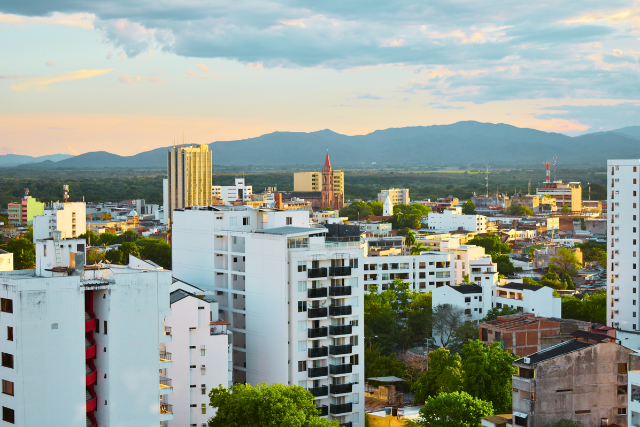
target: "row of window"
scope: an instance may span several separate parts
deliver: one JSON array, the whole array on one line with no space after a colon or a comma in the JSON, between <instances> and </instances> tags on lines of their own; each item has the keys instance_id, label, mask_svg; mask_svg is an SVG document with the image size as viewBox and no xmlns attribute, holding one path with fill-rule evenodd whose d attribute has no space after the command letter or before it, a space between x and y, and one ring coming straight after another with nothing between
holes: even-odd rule
<instances>
[{"instance_id":1,"label":"row of window","mask_svg":"<svg viewBox=\"0 0 640 427\"><path fill-rule=\"evenodd\" d=\"M299 361L298 364L298 372L303 372L307 371L307 361L305 360L303 361ZM359 365L359 357L358 353L350 356L350 359L349 364L354 365ZM354 382L356 384L358 383L357 378L358 378L358 374L353 374ZM312 367L311 365L310 368Z\"/></svg>"}]
</instances>

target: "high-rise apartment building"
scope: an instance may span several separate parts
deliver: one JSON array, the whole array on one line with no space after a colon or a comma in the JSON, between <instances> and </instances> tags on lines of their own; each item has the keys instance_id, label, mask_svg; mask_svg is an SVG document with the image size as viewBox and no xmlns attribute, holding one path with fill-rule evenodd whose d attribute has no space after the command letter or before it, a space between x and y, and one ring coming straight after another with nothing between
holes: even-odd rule
<instances>
[{"instance_id":1,"label":"high-rise apartment building","mask_svg":"<svg viewBox=\"0 0 640 427\"><path fill-rule=\"evenodd\" d=\"M163 318L169 314L169 288L172 280L170 271L124 266L84 265L85 240L60 238L36 241L36 269L0 273L0 347L2 363L0 370L3 388L0 400L2 425L71 427L116 426L157 426L173 417L164 399L171 393L171 380L160 374L164 366L158 352L159 344L172 338L164 333Z\"/></svg>"},{"instance_id":2,"label":"high-rise apartment building","mask_svg":"<svg viewBox=\"0 0 640 427\"><path fill-rule=\"evenodd\" d=\"M410 204L409 189L391 188L392 189L383 190L378 194L377 198L378 202L384 203L387 197L388 197L393 205L404 204Z\"/></svg>"},{"instance_id":3,"label":"high-rise apartment building","mask_svg":"<svg viewBox=\"0 0 640 427\"><path fill-rule=\"evenodd\" d=\"M640 306L638 302L640 298L638 279L638 240L640 236L638 229L638 209L640 185L638 184L640 163L639 159L607 160L607 188L608 192L607 239L607 325L625 330L638 330Z\"/></svg>"},{"instance_id":4,"label":"high-rise apartment building","mask_svg":"<svg viewBox=\"0 0 640 427\"><path fill-rule=\"evenodd\" d=\"M233 374L235 383L279 383L302 386L310 391L323 415L339 421L343 426L364 426L364 297L362 260L365 254L360 242L329 241L326 228L311 226L308 211L278 211L271 209L255 209L245 206L213 206L205 208L178 210L174 212L174 223L172 228L173 270L175 276L195 286L215 292L220 311L219 318L228 321L233 335Z\"/></svg>"},{"instance_id":5,"label":"high-rise apartment building","mask_svg":"<svg viewBox=\"0 0 640 427\"><path fill-rule=\"evenodd\" d=\"M165 211L169 217L169 221L173 220L173 210L194 206L209 206L212 202L212 154L209 150L208 145L194 145L190 146L179 146L173 147L168 151L167 176Z\"/></svg>"},{"instance_id":6,"label":"high-rise apartment building","mask_svg":"<svg viewBox=\"0 0 640 427\"><path fill-rule=\"evenodd\" d=\"M29 195L29 190L25 188L25 195L20 202L10 203L8 205L8 224L15 226L25 226L33 224L33 216L38 215L44 215L44 203L40 202L30 196Z\"/></svg>"}]
</instances>

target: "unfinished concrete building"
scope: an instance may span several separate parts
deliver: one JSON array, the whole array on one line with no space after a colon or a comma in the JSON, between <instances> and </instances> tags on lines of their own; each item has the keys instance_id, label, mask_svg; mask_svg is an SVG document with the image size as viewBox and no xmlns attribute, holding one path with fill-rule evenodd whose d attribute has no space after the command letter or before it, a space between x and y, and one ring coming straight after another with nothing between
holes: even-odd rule
<instances>
[{"instance_id":1,"label":"unfinished concrete building","mask_svg":"<svg viewBox=\"0 0 640 427\"><path fill-rule=\"evenodd\" d=\"M628 370L629 357L634 351L613 342L604 342L596 343L573 339L514 361L513 366L519 370L513 377L512 386L513 426L538 427L564 419L579 421L586 426L601 426L601 419L607 419L610 424L614 423L623 425L627 424Z\"/></svg>"}]
</instances>

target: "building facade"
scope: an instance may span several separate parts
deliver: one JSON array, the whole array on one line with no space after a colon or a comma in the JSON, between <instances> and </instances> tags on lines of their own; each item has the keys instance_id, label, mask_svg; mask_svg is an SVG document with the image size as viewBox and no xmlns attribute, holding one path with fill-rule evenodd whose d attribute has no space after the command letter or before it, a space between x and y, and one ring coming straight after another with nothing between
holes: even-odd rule
<instances>
[{"instance_id":1,"label":"building facade","mask_svg":"<svg viewBox=\"0 0 640 427\"><path fill-rule=\"evenodd\" d=\"M544 182L542 188L537 188L536 194L544 196L547 195L554 199L555 199L557 208L560 209L567 207L570 211L577 212L582 212L582 188L580 182L574 182L564 183L560 180L558 181L548 182Z\"/></svg>"},{"instance_id":2,"label":"building facade","mask_svg":"<svg viewBox=\"0 0 640 427\"><path fill-rule=\"evenodd\" d=\"M326 238L327 229L310 225L308 211L280 211L239 206L221 206L176 211L172 231L173 258L172 265L175 276L202 289L214 291L219 305L219 318L230 323L229 329L233 334L233 374L235 383L280 383L301 386L311 391L322 414L345 425L364 426L364 381L363 270L360 264L364 255L360 242L333 242Z\"/></svg>"},{"instance_id":3,"label":"building facade","mask_svg":"<svg viewBox=\"0 0 640 427\"><path fill-rule=\"evenodd\" d=\"M428 229L433 230L454 231L459 229L463 229L467 231L482 233L486 233L486 216L480 215L463 215L461 207L450 207L442 211L442 213L430 212L428 216Z\"/></svg>"},{"instance_id":4,"label":"building facade","mask_svg":"<svg viewBox=\"0 0 640 427\"><path fill-rule=\"evenodd\" d=\"M638 229L638 193L640 189L638 185L640 162L637 158L629 160L607 160L607 188L609 197L608 201L607 230L608 249L607 258L607 325L625 330L638 330L638 302L639 298L638 283L638 240L640 236Z\"/></svg>"},{"instance_id":5,"label":"building facade","mask_svg":"<svg viewBox=\"0 0 640 427\"><path fill-rule=\"evenodd\" d=\"M409 190L410 189L392 188L391 189L383 190L378 194L377 198L378 202L384 203L388 196L393 205L403 204L410 205Z\"/></svg>"},{"instance_id":6,"label":"building facade","mask_svg":"<svg viewBox=\"0 0 640 427\"><path fill-rule=\"evenodd\" d=\"M87 232L86 209L86 204L83 202L69 202L63 203L55 202L50 208L44 210L44 215L33 216L33 238L34 242L41 239L53 238L53 232L57 230L62 232L64 238L75 238Z\"/></svg>"},{"instance_id":7,"label":"building facade","mask_svg":"<svg viewBox=\"0 0 640 427\"><path fill-rule=\"evenodd\" d=\"M32 225L34 216L44 214L44 203L40 202L28 195L29 190L25 188L25 195L20 202L10 203L8 205L8 223L14 227Z\"/></svg>"},{"instance_id":8,"label":"building facade","mask_svg":"<svg viewBox=\"0 0 640 427\"><path fill-rule=\"evenodd\" d=\"M283 200L286 201L294 199L303 199L310 202L313 208L333 209L338 210L344 208L344 172L337 170L333 170L331 164L328 151L325 160L324 166L321 172L304 172L294 173L294 192L283 192Z\"/></svg>"},{"instance_id":9,"label":"building facade","mask_svg":"<svg viewBox=\"0 0 640 427\"><path fill-rule=\"evenodd\" d=\"M221 199L229 203L239 201L252 201L252 186L247 186L244 178L235 178L235 184L232 186L212 186L212 199Z\"/></svg>"},{"instance_id":10,"label":"building facade","mask_svg":"<svg viewBox=\"0 0 640 427\"><path fill-rule=\"evenodd\" d=\"M165 210L172 221L172 210L195 206L209 206L212 202L212 154L209 150L208 145L193 145L191 146L179 146L173 147L168 151L167 166L167 177Z\"/></svg>"}]
</instances>

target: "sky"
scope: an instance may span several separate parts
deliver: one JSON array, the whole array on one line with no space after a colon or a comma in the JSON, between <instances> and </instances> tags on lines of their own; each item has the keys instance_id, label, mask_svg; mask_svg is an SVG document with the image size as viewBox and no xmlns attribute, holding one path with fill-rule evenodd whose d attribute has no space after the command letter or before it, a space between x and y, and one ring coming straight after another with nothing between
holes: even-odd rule
<instances>
[{"instance_id":1,"label":"sky","mask_svg":"<svg viewBox=\"0 0 640 427\"><path fill-rule=\"evenodd\" d=\"M533 2L462 0L338 0L104 0L91 2L74 0L3 0L0 5L0 154L40 155L100 151L131 155L184 140L189 143L238 140L276 131L308 132L326 129L349 135L365 134L378 129L453 123L465 120L500 123L574 135L640 125L640 1L540 0Z\"/></svg>"}]
</instances>

